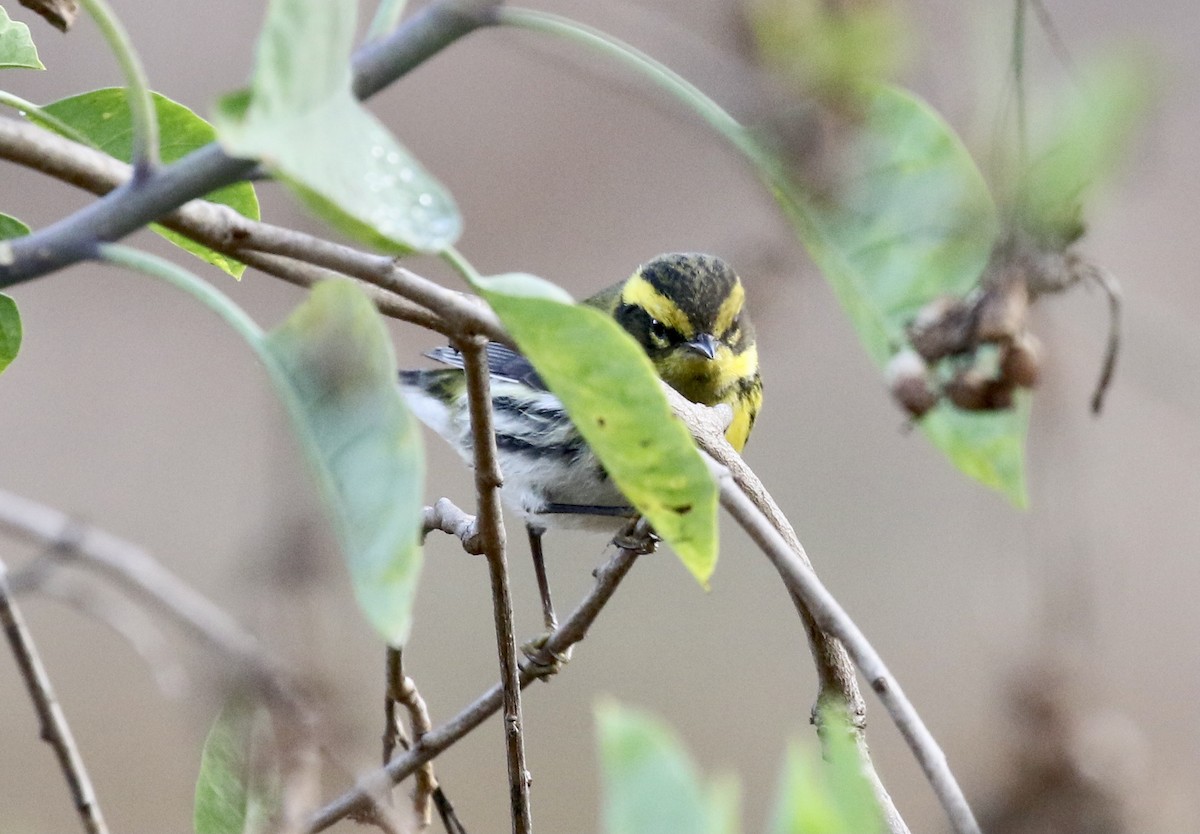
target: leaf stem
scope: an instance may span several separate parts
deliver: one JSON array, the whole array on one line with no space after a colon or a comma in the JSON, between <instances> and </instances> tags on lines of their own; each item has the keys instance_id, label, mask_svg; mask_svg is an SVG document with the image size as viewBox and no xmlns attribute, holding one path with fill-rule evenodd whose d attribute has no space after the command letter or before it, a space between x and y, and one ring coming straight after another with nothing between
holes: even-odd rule
<instances>
[{"instance_id":1,"label":"leaf stem","mask_svg":"<svg viewBox=\"0 0 1200 834\"><path fill-rule=\"evenodd\" d=\"M254 348L272 373L282 373L281 369L275 369L273 360L261 347L265 332L241 308L225 295L189 271L162 258L119 244L104 243L98 246L99 257L104 261L161 279L194 297L216 314Z\"/></svg>"},{"instance_id":2,"label":"leaf stem","mask_svg":"<svg viewBox=\"0 0 1200 834\"><path fill-rule=\"evenodd\" d=\"M564 17L536 10L516 7L501 7L496 13L498 23L561 37L603 54L647 79L693 111L748 159L769 182L774 178L776 167L770 155L756 142L747 129L701 90L664 64L607 33Z\"/></svg>"},{"instance_id":3,"label":"leaf stem","mask_svg":"<svg viewBox=\"0 0 1200 834\"><path fill-rule=\"evenodd\" d=\"M79 0L96 23L118 62L126 79L126 90L133 127L133 140L132 155L135 182L159 164L159 143L157 118L153 100L143 65L123 25L105 0Z\"/></svg>"},{"instance_id":4,"label":"leaf stem","mask_svg":"<svg viewBox=\"0 0 1200 834\"><path fill-rule=\"evenodd\" d=\"M465 256L451 244L439 252L439 257L453 269L469 284L473 287L477 286L481 275Z\"/></svg>"},{"instance_id":5,"label":"leaf stem","mask_svg":"<svg viewBox=\"0 0 1200 834\"><path fill-rule=\"evenodd\" d=\"M35 104L6 91L0 90L0 105L14 109L31 121L56 132L76 142L94 148L98 147L93 142L68 124Z\"/></svg>"}]
</instances>

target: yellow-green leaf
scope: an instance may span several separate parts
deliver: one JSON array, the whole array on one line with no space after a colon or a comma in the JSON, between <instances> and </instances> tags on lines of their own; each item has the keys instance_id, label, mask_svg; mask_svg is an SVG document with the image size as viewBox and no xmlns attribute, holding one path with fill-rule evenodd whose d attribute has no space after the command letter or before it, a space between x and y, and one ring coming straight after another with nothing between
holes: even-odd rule
<instances>
[{"instance_id":1,"label":"yellow-green leaf","mask_svg":"<svg viewBox=\"0 0 1200 834\"><path fill-rule=\"evenodd\" d=\"M14 300L6 295L0 293L0 372L3 372L16 357L19 351L23 335L22 325L18 309ZM15 218L5 214L0 214L0 241L23 236L29 234L30 230L25 224Z\"/></svg>"},{"instance_id":2,"label":"yellow-green leaf","mask_svg":"<svg viewBox=\"0 0 1200 834\"><path fill-rule=\"evenodd\" d=\"M227 702L211 727L203 748L195 792L193 823L195 834L252 834L269 830L272 816L279 803L279 762L275 754L270 717L265 709L236 696Z\"/></svg>"},{"instance_id":3,"label":"yellow-green leaf","mask_svg":"<svg viewBox=\"0 0 1200 834\"><path fill-rule=\"evenodd\" d=\"M871 787L863 773L852 727L836 709L822 708L825 715L822 737L825 741L824 757L815 751L796 744L789 745L770 830L772 834L882 834L886 829L882 813Z\"/></svg>"}]
</instances>

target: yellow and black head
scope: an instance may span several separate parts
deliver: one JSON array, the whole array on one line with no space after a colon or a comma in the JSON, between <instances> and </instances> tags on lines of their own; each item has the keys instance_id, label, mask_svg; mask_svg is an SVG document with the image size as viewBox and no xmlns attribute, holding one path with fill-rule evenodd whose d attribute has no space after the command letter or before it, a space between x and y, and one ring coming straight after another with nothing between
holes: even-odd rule
<instances>
[{"instance_id":1,"label":"yellow and black head","mask_svg":"<svg viewBox=\"0 0 1200 834\"><path fill-rule=\"evenodd\" d=\"M662 379L690 400L710 406L725 402L734 408L734 419L726 435L734 447L742 449L761 404L762 393L754 331L744 307L745 291L736 273L720 259L704 254L677 253L659 256L640 267L627 281L594 298L593 303L608 308L616 320L643 346Z\"/></svg>"}]
</instances>

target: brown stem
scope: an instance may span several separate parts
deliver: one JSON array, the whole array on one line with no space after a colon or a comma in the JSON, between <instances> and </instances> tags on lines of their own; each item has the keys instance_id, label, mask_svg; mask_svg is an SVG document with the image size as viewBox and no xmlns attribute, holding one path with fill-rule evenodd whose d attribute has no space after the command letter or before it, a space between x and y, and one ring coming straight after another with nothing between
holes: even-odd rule
<instances>
[{"instance_id":1,"label":"brown stem","mask_svg":"<svg viewBox=\"0 0 1200 834\"><path fill-rule=\"evenodd\" d=\"M475 337L458 342L464 361L470 416L478 513L476 524L488 565L492 591L495 626L503 692L503 718L507 756L513 834L530 834L532 827L529 793L529 777L526 766L518 664L505 550L506 546L499 491L502 481L494 434L489 370L484 338Z\"/></svg>"},{"instance_id":2,"label":"brown stem","mask_svg":"<svg viewBox=\"0 0 1200 834\"><path fill-rule=\"evenodd\" d=\"M20 612L11 595L5 565L0 561L0 620L41 723L41 736L53 749L61 767L78 814L85 830L91 834L107 834L108 830L93 787L63 711L55 695L53 688Z\"/></svg>"},{"instance_id":3,"label":"brown stem","mask_svg":"<svg viewBox=\"0 0 1200 834\"><path fill-rule=\"evenodd\" d=\"M519 681L522 688L540 677L538 670L551 662L554 655L564 653L584 638L600 612L612 597L620 583L632 567L639 553L635 550L620 548L606 564L596 571L596 583L592 591L548 638L536 663L525 662L521 664ZM436 757L501 709L503 701L503 685L498 683L452 719L429 732L407 753L392 760L385 768L368 778L386 779L391 783L399 782L413 773L420 766ZM324 807L310 819L308 832L322 831L342 819L369 808L371 803L370 792L357 786Z\"/></svg>"},{"instance_id":4,"label":"brown stem","mask_svg":"<svg viewBox=\"0 0 1200 834\"><path fill-rule=\"evenodd\" d=\"M828 635L833 635L848 649L915 755L957 834L982 834L962 792L948 766L945 756L896 680L866 638L780 531L736 482L729 469L710 459L710 465L719 483L722 504L774 564L791 593L801 600L818 628ZM886 820L893 831L905 825L885 795L879 796L880 785L876 785L876 796L882 802ZM859 737L860 752L865 754L865 745ZM863 772L874 780L872 769Z\"/></svg>"}]
</instances>

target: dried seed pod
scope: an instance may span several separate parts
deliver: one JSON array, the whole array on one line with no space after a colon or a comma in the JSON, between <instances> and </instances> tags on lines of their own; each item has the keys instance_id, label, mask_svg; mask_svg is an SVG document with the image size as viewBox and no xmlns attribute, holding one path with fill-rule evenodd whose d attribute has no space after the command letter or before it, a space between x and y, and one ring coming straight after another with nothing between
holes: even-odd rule
<instances>
[{"instance_id":1,"label":"dried seed pod","mask_svg":"<svg viewBox=\"0 0 1200 834\"><path fill-rule=\"evenodd\" d=\"M988 406L987 388L992 381L980 371L973 367L965 367L957 372L944 387L943 392L948 399L958 408L969 411L978 411L987 410Z\"/></svg>"},{"instance_id":2,"label":"dried seed pod","mask_svg":"<svg viewBox=\"0 0 1200 834\"><path fill-rule=\"evenodd\" d=\"M908 326L907 333L910 342L917 352L929 362L934 362L946 356L962 352L970 348L972 321L971 307L963 298L955 296L941 296L925 305Z\"/></svg>"},{"instance_id":3,"label":"dried seed pod","mask_svg":"<svg viewBox=\"0 0 1200 834\"><path fill-rule=\"evenodd\" d=\"M1006 410L1013 407L1016 385L1007 380L1002 378L989 381L984 390L985 410L993 411Z\"/></svg>"},{"instance_id":4,"label":"dried seed pod","mask_svg":"<svg viewBox=\"0 0 1200 834\"><path fill-rule=\"evenodd\" d=\"M1013 278L988 291L979 304L975 336L979 342L1003 343L1011 340L1026 329L1029 305L1029 291L1024 278Z\"/></svg>"},{"instance_id":5,"label":"dried seed pod","mask_svg":"<svg viewBox=\"0 0 1200 834\"><path fill-rule=\"evenodd\" d=\"M1030 388L1036 386L1040 373L1041 344L1039 340L1031 333L1026 332L1020 334L1003 349L1000 368L1002 378L1019 387Z\"/></svg>"},{"instance_id":6,"label":"dried seed pod","mask_svg":"<svg viewBox=\"0 0 1200 834\"><path fill-rule=\"evenodd\" d=\"M914 418L920 418L937 404L939 396L932 386L927 365L923 358L914 350L906 348L894 355L886 367L885 376L892 394L898 403Z\"/></svg>"}]
</instances>

